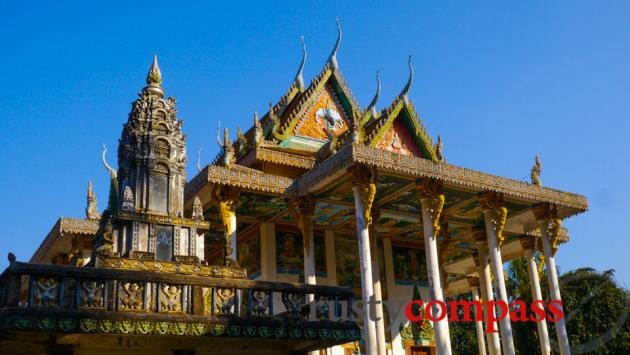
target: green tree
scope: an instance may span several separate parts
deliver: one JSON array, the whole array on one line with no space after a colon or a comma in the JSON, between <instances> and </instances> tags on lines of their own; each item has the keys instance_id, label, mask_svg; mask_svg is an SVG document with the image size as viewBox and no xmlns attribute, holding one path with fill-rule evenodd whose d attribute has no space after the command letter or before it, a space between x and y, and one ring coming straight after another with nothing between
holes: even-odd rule
<instances>
[{"instance_id":1,"label":"green tree","mask_svg":"<svg viewBox=\"0 0 630 355\"><path fill-rule=\"evenodd\" d=\"M626 289L619 287L614 278L614 270L610 270L600 273L590 268L582 268L563 274L560 278L561 290L566 323L573 354L630 354L630 323L627 319L630 302L630 293ZM552 330L550 336L555 337L555 330Z\"/></svg>"},{"instance_id":2,"label":"green tree","mask_svg":"<svg viewBox=\"0 0 630 355\"><path fill-rule=\"evenodd\" d=\"M473 355L478 354L478 344L476 334L475 322L451 322L449 324L449 331L451 339L452 354ZM464 300L472 302L472 297L470 293L466 293L451 297L446 300L448 302L453 301ZM458 319L462 319L464 311L462 307L458 307L457 311ZM471 316L475 314L474 307L471 307L470 312Z\"/></svg>"},{"instance_id":3,"label":"green tree","mask_svg":"<svg viewBox=\"0 0 630 355\"><path fill-rule=\"evenodd\" d=\"M626 321L629 302L629 292L617 285L613 277L615 272L611 270L601 273L589 268L582 268L563 274L560 278L560 282L566 326L573 354L630 354L630 322ZM508 269L508 280L506 284L510 300L522 300L529 305L532 301L527 264L524 259L520 258L510 262ZM536 323L532 322L512 322L516 350L518 354L540 354L538 334ZM556 344L555 324L547 321L552 347ZM540 281L544 299L549 300L546 274Z\"/></svg>"}]
</instances>

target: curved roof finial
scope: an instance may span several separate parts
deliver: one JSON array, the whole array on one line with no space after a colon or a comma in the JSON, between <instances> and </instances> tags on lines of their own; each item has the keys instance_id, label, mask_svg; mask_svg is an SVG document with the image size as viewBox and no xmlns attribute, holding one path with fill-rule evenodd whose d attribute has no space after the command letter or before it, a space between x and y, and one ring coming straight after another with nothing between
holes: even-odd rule
<instances>
[{"instance_id":1,"label":"curved roof finial","mask_svg":"<svg viewBox=\"0 0 630 355\"><path fill-rule=\"evenodd\" d=\"M106 159L106 155L107 149L106 145L103 142L102 157L102 162L103 164L110 174L111 179L112 178L116 178L117 177L117 173L108 163Z\"/></svg>"},{"instance_id":2,"label":"curved roof finial","mask_svg":"<svg viewBox=\"0 0 630 355\"><path fill-rule=\"evenodd\" d=\"M162 75L159 66L158 67L157 55L154 55L153 61L146 79L147 87L144 89L150 93L158 94L160 96L164 96L164 91L162 88Z\"/></svg>"},{"instance_id":3,"label":"curved roof finial","mask_svg":"<svg viewBox=\"0 0 630 355\"><path fill-rule=\"evenodd\" d=\"M371 112L372 117L376 117L377 115L376 105L380 96L381 89L380 70L377 70L376 74L377 88L375 95L372 100L368 107L368 108Z\"/></svg>"},{"instance_id":4,"label":"curved roof finial","mask_svg":"<svg viewBox=\"0 0 630 355\"><path fill-rule=\"evenodd\" d=\"M341 27L340 25L339 18L337 15L336 20L336 21L338 32L337 40L335 46L332 51L328 61L332 66L334 69L338 69L338 63L336 57L336 55L339 49L342 35Z\"/></svg>"},{"instance_id":5,"label":"curved roof finial","mask_svg":"<svg viewBox=\"0 0 630 355\"><path fill-rule=\"evenodd\" d=\"M403 99L405 103L409 104L408 93L411 87L413 81L414 73L412 63L412 57L410 54L409 56L408 64L409 68L409 78L407 83L403 89L400 95Z\"/></svg>"},{"instance_id":6,"label":"curved roof finial","mask_svg":"<svg viewBox=\"0 0 630 355\"><path fill-rule=\"evenodd\" d=\"M301 36L301 40L303 53L303 57L294 81L298 84L298 86L302 91L304 88L304 84L303 75L302 75L307 55L306 47L305 45L304 36Z\"/></svg>"}]
</instances>

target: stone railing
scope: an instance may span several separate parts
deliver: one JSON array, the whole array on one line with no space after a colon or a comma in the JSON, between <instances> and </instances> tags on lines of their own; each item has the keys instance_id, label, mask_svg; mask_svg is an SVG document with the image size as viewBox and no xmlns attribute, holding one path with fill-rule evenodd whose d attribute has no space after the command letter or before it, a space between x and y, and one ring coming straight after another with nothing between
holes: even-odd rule
<instances>
[{"instance_id":1,"label":"stone railing","mask_svg":"<svg viewBox=\"0 0 630 355\"><path fill-rule=\"evenodd\" d=\"M147 271L53 265L43 265L14 262L0 275L0 330L25 331L42 331L62 333L98 333L250 337L307 340L338 344L360 339L360 332L355 322L350 320L352 292L347 288L275 282L225 279ZM308 304L305 299L315 299Z\"/></svg>"}]
</instances>

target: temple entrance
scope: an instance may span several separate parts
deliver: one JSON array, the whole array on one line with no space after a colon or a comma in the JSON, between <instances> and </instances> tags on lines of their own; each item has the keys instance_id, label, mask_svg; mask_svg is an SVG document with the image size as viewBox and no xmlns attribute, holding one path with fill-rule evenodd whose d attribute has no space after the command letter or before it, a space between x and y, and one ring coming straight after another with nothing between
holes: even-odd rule
<instances>
[{"instance_id":1,"label":"temple entrance","mask_svg":"<svg viewBox=\"0 0 630 355\"><path fill-rule=\"evenodd\" d=\"M410 355L430 355L431 353L430 349L429 347L415 346L409 346L407 354Z\"/></svg>"}]
</instances>

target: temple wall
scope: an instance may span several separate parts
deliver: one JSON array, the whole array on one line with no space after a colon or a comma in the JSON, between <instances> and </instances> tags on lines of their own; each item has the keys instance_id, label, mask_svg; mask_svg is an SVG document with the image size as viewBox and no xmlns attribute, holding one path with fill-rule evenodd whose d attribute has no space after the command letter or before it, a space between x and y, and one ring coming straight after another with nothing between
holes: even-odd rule
<instances>
[{"instance_id":1,"label":"temple wall","mask_svg":"<svg viewBox=\"0 0 630 355\"><path fill-rule=\"evenodd\" d=\"M381 278L384 298L399 306L398 311L386 312L385 316L390 318L386 321L386 330L392 329L391 339L394 340L390 343L392 351L388 349L388 354L406 354L399 331L400 327L407 324L407 319L404 310L404 305L412 299L414 292L414 284L406 285L396 281L393 246L390 238L383 238L382 249L379 248L380 262L384 264L381 268L382 272ZM299 273L292 274L278 269L279 247L277 238L278 234L278 227L282 230L283 226L268 222L259 224L261 266L259 276L254 279L272 281L295 282L301 282ZM354 240L354 236L336 234L331 228L320 232L323 237L325 248L323 260L326 266L326 276L316 276L317 284L324 285L341 285L338 279L338 259L336 254L341 252L336 244L336 239ZM422 298L425 302L429 302L429 289L424 285L420 285L418 289ZM338 346L327 350L330 355L345 354L345 348ZM279 294L274 300L274 304L282 304ZM302 254L301 248L298 254Z\"/></svg>"}]
</instances>

